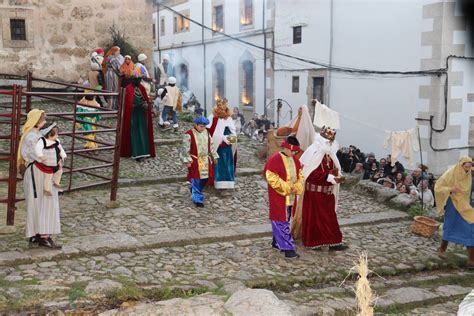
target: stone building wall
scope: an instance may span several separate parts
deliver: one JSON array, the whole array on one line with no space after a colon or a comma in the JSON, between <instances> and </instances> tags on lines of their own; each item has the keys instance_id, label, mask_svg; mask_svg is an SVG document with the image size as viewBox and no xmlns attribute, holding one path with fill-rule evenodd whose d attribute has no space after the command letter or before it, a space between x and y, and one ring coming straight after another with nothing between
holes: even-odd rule
<instances>
[{"instance_id":1,"label":"stone building wall","mask_svg":"<svg viewBox=\"0 0 474 316\"><path fill-rule=\"evenodd\" d=\"M152 70L153 35L152 31L153 21L152 17L153 7L152 0L103 0L99 1L89 0L0 0L0 58L2 62L0 66L0 73L23 74L28 70L32 70L36 76L58 79L66 81L77 81L80 75L85 75L89 70L89 60L90 52L97 47L103 47L110 42L109 28L114 24L125 34L129 41L139 52L144 52L149 58L148 65ZM26 40L11 40L10 25L10 19L24 19L26 27Z\"/></svg>"},{"instance_id":2,"label":"stone building wall","mask_svg":"<svg viewBox=\"0 0 474 316\"><path fill-rule=\"evenodd\" d=\"M448 116L444 115L445 108L444 93L445 76L439 77L432 77L430 84L420 86L419 91L420 99L428 101L429 107L424 111L419 111L419 117L427 119L433 114L433 126L437 129L442 129L447 119L446 128L443 132L433 132L432 146L437 150L432 149L429 142L430 128L428 122L420 122L421 126L425 127L425 132L421 139L423 151L426 151L428 164L434 167L432 171L439 174L457 161L460 155L472 154L473 150L444 150L450 148L468 146L474 143L472 138L474 125L470 123L470 117L474 111L471 103L474 99L469 97L472 93L471 78L472 62L451 59L449 64L447 106ZM466 42L467 36L467 26L459 11L459 1L449 0L437 2L423 6L423 19L432 22L433 29L422 33L422 46L431 47L431 56L421 59L421 69L427 69L442 68L446 66L446 60L449 55L470 56L470 44Z\"/></svg>"}]
</instances>

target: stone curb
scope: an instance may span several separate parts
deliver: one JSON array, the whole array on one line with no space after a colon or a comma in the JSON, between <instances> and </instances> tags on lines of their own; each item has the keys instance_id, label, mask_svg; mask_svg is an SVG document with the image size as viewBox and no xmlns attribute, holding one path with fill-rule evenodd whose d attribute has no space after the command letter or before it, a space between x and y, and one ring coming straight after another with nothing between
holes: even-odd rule
<instances>
[{"instance_id":1,"label":"stone curb","mask_svg":"<svg viewBox=\"0 0 474 316\"><path fill-rule=\"evenodd\" d=\"M155 139L154 142L157 145L173 145L178 144L182 142L182 138L172 138L168 139Z\"/></svg>"},{"instance_id":2,"label":"stone curb","mask_svg":"<svg viewBox=\"0 0 474 316\"><path fill-rule=\"evenodd\" d=\"M393 189L386 188L370 180L360 180L352 187L352 191L358 194L364 194L373 197L376 201L406 212L417 200L413 198L408 194L400 193L397 190Z\"/></svg>"},{"instance_id":3,"label":"stone curb","mask_svg":"<svg viewBox=\"0 0 474 316\"><path fill-rule=\"evenodd\" d=\"M43 248L36 248L27 250L22 252L18 251L0 252L0 266L38 261L53 260L69 257L75 257L85 254L89 255L102 254L105 252L116 252L149 248L172 247L176 247L194 244L201 244L226 241L231 241L249 239L271 236L272 231L270 224L258 224L254 225L246 225L229 227L207 228L201 228L177 230L141 236L132 236L125 233L118 233L94 235L77 237L65 244L61 250L46 250ZM344 219L340 219L341 226L345 226L371 224L404 220L408 217L406 214L399 211L392 210L387 212L362 214Z\"/></svg>"},{"instance_id":4,"label":"stone curb","mask_svg":"<svg viewBox=\"0 0 474 316\"><path fill-rule=\"evenodd\" d=\"M123 187L124 186L144 185L153 184L165 184L169 183L184 182L188 180L185 174L180 175L176 175L165 177L147 177L136 179L119 178L118 182L119 186ZM237 177L242 177L249 176L258 175L262 174L262 170L253 168L240 168L237 172Z\"/></svg>"}]
</instances>

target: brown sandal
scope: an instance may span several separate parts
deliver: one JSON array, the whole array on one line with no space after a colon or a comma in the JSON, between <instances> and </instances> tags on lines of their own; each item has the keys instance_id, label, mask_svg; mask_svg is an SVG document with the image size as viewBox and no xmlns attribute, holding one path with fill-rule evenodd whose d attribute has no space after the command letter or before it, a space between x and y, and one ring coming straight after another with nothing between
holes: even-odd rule
<instances>
[{"instance_id":1,"label":"brown sandal","mask_svg":"<svg viewBox=\"0 0 474 316\"><path fill-rule=\"evenodd\" d=\"M439 258L443 259L447 259L446 252L440 251L442 250L438 248L437 254Z\"/></svg>"}]
</instances>

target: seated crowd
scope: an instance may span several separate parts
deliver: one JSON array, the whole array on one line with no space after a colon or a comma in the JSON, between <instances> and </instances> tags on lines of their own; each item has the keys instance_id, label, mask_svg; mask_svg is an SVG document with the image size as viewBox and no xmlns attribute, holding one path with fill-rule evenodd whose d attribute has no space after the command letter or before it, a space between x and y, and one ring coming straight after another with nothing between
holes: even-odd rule
<instances>
[{"instance_id":1,"label":"seated crowd","mask_svg":"<svg viewBox=\"0 0 474 316\"><path fill-rule=\"evenodd\" d=\"M432 173L428 173L428 167L424 165L420 165L411 173L406 170L402 164L398 161L391 167L391 155L377 161L373 152L366 155L355 146L351 146L341 148L337 153L343 172L358 175L363 179L368 179L385 187L395 189L402 193L408 194L417 199L423 200L423 204L429 206L434 206L434 186L436 181Z\"/></svg>"}]
</instances>

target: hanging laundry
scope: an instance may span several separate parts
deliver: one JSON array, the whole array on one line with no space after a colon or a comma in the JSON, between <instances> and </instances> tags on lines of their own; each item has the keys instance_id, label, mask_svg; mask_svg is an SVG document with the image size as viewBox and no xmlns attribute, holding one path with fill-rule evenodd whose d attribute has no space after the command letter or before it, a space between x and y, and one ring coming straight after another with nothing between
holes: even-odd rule
<instances>
[{"instance_id":1,"label":"hanging laundry","mask_svg":"<svg viewBox=\"0 0 474 316\"><path fill-rule=\"evenodd\" d=\"M400 154L406 159L410 168L414 167L413 156L413 151L417 152L420 150L415 129L411 129L403 131L385 131L384 144L384 148L387 149L391 144L391 165L394 166L397 161Z\"/></svg>"},{"instance_id":2,"label":"hanging laundry","mask_svg":"<svg viewBox=\"0 0 474 316\"><path fill-rule=\"evenodd\" d=\"M330 127L336 129L340 129L340 126L339 113L327 107L326 105L322 104L318 101L317 102L315 106L315 111L313 123L316 127L321 128L324 126Z\"/></svg>"}]
</instances>

